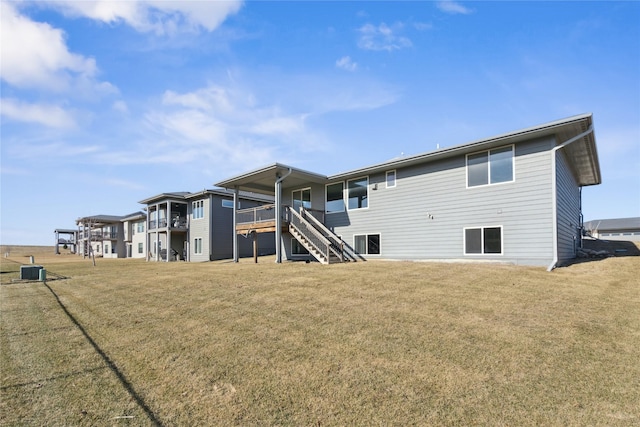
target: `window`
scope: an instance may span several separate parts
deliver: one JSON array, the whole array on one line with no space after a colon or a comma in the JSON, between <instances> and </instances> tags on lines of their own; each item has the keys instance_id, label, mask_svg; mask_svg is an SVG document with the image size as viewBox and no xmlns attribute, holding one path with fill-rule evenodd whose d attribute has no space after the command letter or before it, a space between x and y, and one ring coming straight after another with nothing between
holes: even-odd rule
<instances>
[{"instance_id":1,"label":"window","mask_svg":"<svg viewBox=\"0 0 640 427\"><path fill-rule=\"evenodd\" d=\"M143 243L139 242L141 243L138 243L138 254L142 254L143 252Z\"/></svg>"},{"instance_id":2,"label":"window","mask_svg":"<svg viewBox=\"0 0 640 427\"><path fill-rule=\"evenodd\" d=\"M467 186L470 187L514 181L513 170L513 146L508 146L497 149L485 151L484 152L467 155Z\"/></svg>"},{"instance_id":3,"label":"window","mask_svg":"<svg viewBox=\"0 0 640 427\"><path fill-rule=\"evenodd\" d=\"M202 254L202 238L195 238L194 241L194 254Z\"/></svg>"},{"instance_id":4,"label":"window","mask_svg":"<svg viewBox=\"0 0 640 427\"><path fill-rule=\"evenodd\" d=\"M227 208L234 208L234 201L232 200L226 199L222 199L222 207Z\"/></svg>"},{"instance_id":5,"label":"window","mask_svg":"<svg viewBox=\"0 0 640 427\"><path fill-rule=\"evenodd\" d=\"M326 213L343 212L345 207L344 198L344 182L338 182L340 183L330 184L326 186L326 198L325 209Z\"/></svg>"},{"instance_id":6,"label":"window","mask_svg":"<svg viewBox=\"0 0 640 427\"><path fill-rule=\"evenodd\" d=\"M107 254L109 253L109 246L107 245L105 245L104 249L104 253Z\"/></svg>"},{"instance_id":7,"label":"window","mask_svg":"<svg viewBox=\"0 0 640 427\"><path fill-rule=\"evenodd\" d=\"M502 227L482 227L480 228L470 228L464 229L464 254L502 254Z\"/></svg>"},{"instance_id":8,"label":"window","mask_svg":"<svg viewBox=\"0 0 640 427\"><path fill-rule=\"evenodd\" d=\"M144 221L143 223L142 221L137 223L137 232L139 233L144 232Z\"/></svg>"},{"instance_id":9,"label":"window","mask_svg":"<svg viewBox=\"0 0 640 427\"><path fill-rule=\"evenodd\" d=\"M309 252L299 241L292 237L291 242L291 247L292 255L307 255L310 253Z\"/></svg>"},{"instance_id":10,"label":"window","mask_svg":"<svg viewBox=\"0 0 640 427\"><path fill-rule=\"evenodd\" d=\"M292 204L295 211L299 212L301 207L306 208L311 208L311 191L310 187L305 189L297 190L292 192Z\"/></svg>"},{"instance_id":11,"label":"window","mask_svg":"<svg viewBox=\"0 0 640 427\"><path fill-rule=\"evenodd\" d=\"M380 254L380 234L372 234L368 235L354 235L354 248L356 253L361 254L376 255Z\"/></svg>"},{"instance_id":12,"label":"window","mask_svg":"<svg viewBox=\"0 0 640 427\"><path fill-rule=\"evenodd\" d=\"M387 171L386 174L386 188L392 188L396 186L396 172L397 171L393 170L391 171Z\"/></svg>"},{"instance_id":13,"label":"window","mask_svg":"<svg viewBox=\"0 0 640 427\"><path fill-rule=\"evenodd\" d=\"M204 200L199 200L201 201L196 201L192 202L192 213L193 219L200 219L204 217Z\"/></svg>"},{"instance_id":14,"label":"window","mask_svg":"<svg viewBox=\"0 0 640 427\"><path fill-rule=\"evenodd\" d=\"M348 182L347 186L348 190L348 210L366 208L368 207L368 176L363 178L355 179Z\"/></svg>"}]
</instances>

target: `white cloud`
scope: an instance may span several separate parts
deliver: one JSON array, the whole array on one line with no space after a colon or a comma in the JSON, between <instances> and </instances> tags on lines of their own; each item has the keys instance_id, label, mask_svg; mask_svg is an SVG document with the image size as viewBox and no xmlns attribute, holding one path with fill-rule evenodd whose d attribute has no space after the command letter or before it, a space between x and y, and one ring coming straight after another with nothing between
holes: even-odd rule
<instances>
[{"instance_id":1,"label":"white cloud","mask_svg":"<svg viewBox=\"0 0 640 427\"><path fill-rule=\"evenodd\" d=\"M336 61L336 67L352 72L357 70L357 63L352 61L352 59L348 56L344 56Z\"/></svg>"},{"instance_id":2,"label":"white cloud","mask_svg":"<svg viewBox=\"0 0 640 427\"><path fill-rule=\"evenodd\" d=\"M1 115L15 121L30 123L35 123L49 127L56 128L73 128L76 124L73 115L59 106L55 105L39 104L32 104L10 98L2 98L0 104L0 111Z\"/></svg>"},{"instance_id":3,"label":"white cloud","mask_svg":"<svg viewBox=\"0 0 640 427\"><path fill-rule=\"evenodd\" d=\"M0 5L1 18L0 33L3 42L1 52L2 67L0 72L2 79L11 85L22 88L38 88L56 91L67 90L76 79L92 81L97 70L95 60L70 52L66 45L64 32L45 23L35 22L18 13L11 3L2 1Z\"/></svg>"},{"instance_id":4,"label":"white cloud","mask_svg":"<svg viewBox=\"0 0 640 427\"><path fill-rule=\"evenodd\" d=\"M129 111L128 106L126 102L122 100L117 100L119 101L115 101L112 105L113 110L123 113L128 113Z\"/></svg>"},{"instance_id":5,"label":"white cloud","mask_svg":"<svg viewBox=\"0 0 640 427\"><path fill-rule=\"evenodd\" d=\"M405 48L413 46L411 40L406 37L396 34L402 29L403 25L401 24L395 24L393 28L382 22L380 25L376 26L372 24L366 24L359 28L360 37L358 41L358 45L361 49L380 51L382 50L391 51Z\"/></svg>"},{"instance_id":6,"label":"white cloud","mask_svg":"<svg viewBox=\"0 0 640 427\"><path fill-rule=\"evenodd\" d=\"M85 17L111 24L123 22L140 32L153 32L159 35L172 34L185 31L197 31L203 29L207 31L213 31L230 15L237 13L244 3L239 0L216 1L195 0L191 1L146 0L134 1L135 0L123 1L102 0L94 1L63 1L57 0L44 2L61 10L68 15Z\"/></svg>"},{"instance_id":7,"label":"white cloud","mask_svg":"<svg viewBox=\"0 0 640 427\"><path fill-rule=\"evenodd\" d=\"M445 0L447 1L440 1L436 3L436 7L440 10L446 13L453 14L469 14L473 12L472 10L466 7L455 1Z\"/></svg>"}]
</instances>

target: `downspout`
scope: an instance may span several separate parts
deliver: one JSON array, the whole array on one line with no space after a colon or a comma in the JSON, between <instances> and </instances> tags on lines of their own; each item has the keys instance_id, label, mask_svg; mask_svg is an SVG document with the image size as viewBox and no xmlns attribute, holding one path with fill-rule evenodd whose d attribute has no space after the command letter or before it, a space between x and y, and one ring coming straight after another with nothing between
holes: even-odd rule
<instances>
[{"instance_id":1,"label":"downspout","mask_svg":"<svg viewBox=\"0 0 640 427\"><path fill-rule=\"evenodd\" d=\"M233 210L232 219L233 227L232 225L233 233L233 259L235 263L239 262L238 238L237 231L237 220L238 198L238 187L234 187L233 194L233 203L234 207Z\"/></svg>"},{"instance_id":2,"label":"downspout","mask_svg":"<svg viewBox=\"0 0 640 427\"><path fill-rule=\"evenodd\" d=\"M276 263L282 263L282 245L281 241L282 235L282 217L281 194L281 186L283 181L292 173L292 169L288 167L288 172L283 176L278 178L275 183L275 205L276 227L275 233L276 253Z\"/></svg>"},{"instance_id":3,"label":"downspout","mask_svg":"<svg viewBox=\"0 0 640 427\"><path fill-rule=\"evenodd\" d=\"M586 131L578 135L573 137L559 145L558 145L551 150L552 178L552 230L553 260L546 270L551 271L557 267L558 259L558 243L557 239L558 227L557 222L558 218L557 211L557 173L556 169L557 167L556 152L561 149L593 132L593 125L590 125Z\"/></svg>"}]
</instances>

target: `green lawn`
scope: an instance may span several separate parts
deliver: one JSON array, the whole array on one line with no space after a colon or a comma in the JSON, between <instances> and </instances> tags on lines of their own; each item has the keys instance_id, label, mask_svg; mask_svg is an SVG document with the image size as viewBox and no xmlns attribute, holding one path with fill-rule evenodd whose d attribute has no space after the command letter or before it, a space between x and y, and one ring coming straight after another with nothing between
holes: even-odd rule
<instances>
[{"instance_id":1,"label":"green lawn","mask_svg":"<svg viewBox=\"0 0 640 427\"><path fill-rule=\"evenodd\" d=\"M285 425L306 426L385 425L640 425L640 257L627 257L580 264L547 273L545 269L502 265L393 262L365 262L328 266L300 263L275 264L270 257L258 263L149 263L133 260L97 260L96 265L75 256L38 257L49 272L67 279L28 283L16 282L16 266L4 258L0 275L1 343L0 425Z\"/></svg>"}]
</instances>

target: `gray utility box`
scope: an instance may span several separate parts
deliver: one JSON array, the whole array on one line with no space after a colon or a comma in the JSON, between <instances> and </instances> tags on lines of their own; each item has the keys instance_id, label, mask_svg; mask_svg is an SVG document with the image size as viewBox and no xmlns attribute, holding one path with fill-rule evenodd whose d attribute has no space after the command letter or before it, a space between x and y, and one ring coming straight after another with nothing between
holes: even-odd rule
<instances>
[{"instance_id":1,"label":"gray utility box","mask_svg":"<svg viewBox=\"0 0 640 427\"><path fill-rule=\"evenodd\" d=\"M27 280L39 280L40 276L40 272L43 268L43 266L33 265L24 265L20 267L20 279Z\"/></svg>"}]
</instances>

